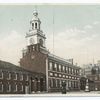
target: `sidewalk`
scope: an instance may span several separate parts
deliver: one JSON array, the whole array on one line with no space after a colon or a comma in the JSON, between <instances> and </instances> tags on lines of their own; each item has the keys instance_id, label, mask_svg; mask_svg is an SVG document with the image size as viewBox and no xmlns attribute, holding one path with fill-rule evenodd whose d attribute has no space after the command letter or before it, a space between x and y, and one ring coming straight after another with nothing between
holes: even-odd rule
<instances>
[{"instance_id":1,"label":"sidewalk","mask_svg":"<svg viewBox=\"0 0 100 100\"><path fill-rule=\"evenodd\" d=\"M49 93L45 92L40 93L30 94L32 96L69 96L67 97L74 96L79 96L77 97L84 96L99 96L100 98L100 91L93 91L89 92L79 91L71 91L69 92L65 93L67 94L63 94L60 92Z\"/></svg>"}]
</instances>

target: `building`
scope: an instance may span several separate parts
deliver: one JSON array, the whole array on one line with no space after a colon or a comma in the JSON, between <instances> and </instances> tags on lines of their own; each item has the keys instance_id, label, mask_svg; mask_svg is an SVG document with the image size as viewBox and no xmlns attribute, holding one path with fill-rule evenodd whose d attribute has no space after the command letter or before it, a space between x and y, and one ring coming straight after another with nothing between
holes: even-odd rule
<instances>
[{"instance_id":1,"label":"building","mask_svg":"<svg viewBox=\"0 0 100 100\"><path fill-rule=\"evenodd\" d=\"M91 75L87 75L87 79L88 78L93 81L94 81L95 85L94 86L94 90L100 90L100 66L97 65L99 64L94 64L94 65L91 71Z\"/></svg>"},{"instance_id":2,"label":"building","mask_svg":"<svg viewBox=\"0 0 100 100\"><path fill-rule=\"evenodd\" d=\"M88 65L83 65L83 69L82 69L85 76L90 75L91 75L91 71L93 67L93 64L86 64Z\"/></svg>"},{"instance_id":3,"label":"building","mask_svg":"<svg viewBox=\"0 0 100 100\"><path fill-rule=\"evenodd\" d=\"M42 83L45 81L45 76L41 73L37 73L32 71L32 72L20 67L7 62L1 61L0 62L0 94L28 94L32 93L33 89L35 92L42 91L40 92L45 91L45 84ZM33 82L34 80L34 84Z\"/></svg>"},{"instance_id":4,"label":"building","mask_svg":"<svg viewBox=\"0 0 100 100\"><path fill-rule=\"evenodd\" d=\"M45 45L45 39L46 39L45 35L41 29L41 22L39 18L38 17L38 13L36 11L33 13L33 17L31 21L30 20L30 25L31 29L29 31L26 35L27 45L26 49L23 50L22 58L20 60L20 66L25 69L31 71L39 73L42 73L46 78L45 84L46 91L51 92L56 92L61 91L62 86L62 82L66 82L67 86L66 88L68 88L70 90L79 90L80 88L80 67L76 65L73 64L73 60L69 60L63 59L55 55L50 53L47 49Z\"/></svg>"},{"instance_id":5,"label":"building","mask_svg":"<svg viewBox=\"0 0 100 100\"><path fill-rule=\"evenodd\" d=\"M97 64L93 64L92 66L92 63L90 68L89 66L87 71L87 67L84 68L85 74L84 73L85 78L87 78L91 81L93 81L89 84L93 83L92 88L91 86L91 90L100 90L100 66L98 61Z\"/></svg>"}]
</instances>

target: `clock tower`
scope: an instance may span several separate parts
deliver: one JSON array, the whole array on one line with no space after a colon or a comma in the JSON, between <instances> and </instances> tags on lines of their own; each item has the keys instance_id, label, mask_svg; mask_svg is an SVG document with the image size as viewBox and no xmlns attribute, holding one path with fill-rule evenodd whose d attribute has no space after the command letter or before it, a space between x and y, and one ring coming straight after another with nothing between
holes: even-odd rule
<instances>
[{"instance_id":1,"label":"clock tower","mask_svg":"<svg viewBox=\"0 0 100 100\"><path fill-rule=\"evenodd\" d=\"M38 17L38 12L36 11L33 12L33 17L30 22L30 29L28 33L26 35L27 44L26 48L22 50L22 58L20 60L20 66L28 70L35 72L43 73L45 76L46 72L46 59L49 52L46 47L45 44L45 40L46 38L44 33L43 35L43 31L41 29L41 22L39 18Z\"/></svg>"},{"instance_id":2,"label":"clock tower","mask_svg":"<svg viewBox=\"0 0 100 100\"><path fill-rule=\"evenodd\" d=\"M44 35L42 30L41 29L41 22L39 18L38 17L38 12L36 11L33 12L33 17L31 21L30 22L30 29L28 33L26 33L27 46L38 44L40 44L41 47L45 48L45 39L46 39L45 35Z\"/></svg>"}]
</instances>

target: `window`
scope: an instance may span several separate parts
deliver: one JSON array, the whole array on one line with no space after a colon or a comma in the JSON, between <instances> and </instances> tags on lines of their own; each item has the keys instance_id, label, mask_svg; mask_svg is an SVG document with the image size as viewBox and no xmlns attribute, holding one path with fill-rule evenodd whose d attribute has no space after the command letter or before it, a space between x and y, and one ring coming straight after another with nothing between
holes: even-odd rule
<instances>
[{"instance_id":1,"label":"window","mask_svg":"<svg viewBox=\"0 0 100 100\"><path fill-rule=\"evenodd\" d=\"M57 69L57 64L55 62L54 68L56 72Z\"/></svg>"},{"instance_id":2,"label":"window","mask_svg":"<svg viewBox=\"0 0 100 100\"><path fill-rule=\"evenodd\" d=\"M13 76L14 80L17 80L17 73L13 73Z\"/></svg>"},{"instance_id":3,"label":"window","mask_svg":"<svg viewBox=\"0 0 100 100\"><path fill-rule=\"evenodd\" d=\"M68 78L67 74L66 77L67 78Z\"/></svg>"},{"instance_id":4,"label":"window","mask_svg":"<svg viewBox=\"0 0 100 100\"><path fill-rule=\"evenodd\" d=\"M74 71L73 70L72 68L72 75Z\"/></svg>"},{"instance_id":5,"label":"window","mask_svg":"<svg viewBox=\"0 0 100 100\"><path fill-rule=\"evenodd\" d=\"M65 75L63 75L63 78L65 78Z\"/></svg>"},{"instance_id":6,"label":"window","mask_svg":"<svg viewBox=\"0 0 100 100\"><path fill-rule=\"evenodd\" d=\"M7 72L7 79L10 80L11 78L11 73L9 72Z\"/></svg>"},{"instance_id":7,"label":"window","mask_svg":"<svg viewBox=\"0 0 100 100\"><path fill-rule=\"evenodd\" d=\"M50 72L50 76L53 76L53 73Z\"/></svg>"},{"instance_id":8,"label":"window","mask_svg":"<svg viewBox=\"0 0 100 100\"><path fill-rule=\"evenodd\" d=\"M51 87L53 87L53 79L51 79Z\"/></svg>"},{"instance_id":9,"label":"window","mask_svg":"<svg viewBox=\"0 0 100 100\"><path fill-rule=\"evenodd\" d=\"M76 68L74 71L74 72L76 76Z\"/></svg>"},{"instance_id":10,"label":"window","mask_svg":"<svg viewBox=\"0 0 100 100\"><path fill-rule=\"evenodd\" d=\"M70 68L70 72L72 75L72 68Z\"/></svg>"},{"instance_id":11,"label":"window","mask_svg":"<svg viewBox=\"0 0 100 100\"><path fill-rule=\"evenodd\" d=\"M74 77L71 78L74 79Z\"/></svg>"},{"instance_id":12,"label":"window","mask_svg":"<svg viewBox=\"0 0 100 100\"><path fill-rule=\"evenodd\" d=\"M69 81L69 87L71 87L71 81Z\"/></svg>"},{"instance_id":13,"label":"window","mask_svg":"<svg viewBox=\"0 0 100 100\"><path fill-rule=\"evenodd\" d=\"M8 82L6 86L7 92L10 92L11 90L11 86Z\"/></svg>"},{"instance_id":14,"label":"window","mask_svg":"<svg viewBox=\"0 0 100 100\"><path fill-rule=\"evenodd\" d=\"M61 74L59 74L59 77L61 77Z\"/></svg>"},{"instance_id":15,"label":"window","mask_svg":"<svg viewBox=\"0 0 100 100\"><path fill-rule=\"evenodd\" d=\"M43 39L39 39L39 42L42 47L43 45Z\"/></svg>"},{"instance_id":16,"label":"window","mask_svg":"<svg viewBox=\"0 0 100 100\"><path fill-rule=\"evenodd\" d=\"M69 68L69 75L71 72L71 68Z\"/></svg>"},{"instance_id":17,"label":"window","mask_svg":"<svg viewBox=\"0 0 100 100\"><path fill-rule=\"evenodd\" d=\"M68 71L68 67L66 67L66 73Z\"/></svg>"},{"instance_id":18,"label":"window","mask_svg":"<svg viewBox=\"0 0 100 100\"><path fill-rule=\"evenodd\" d=\"M51 88L51 83L52 85L51 80L52 79L47 80L49 81L49 88Z\"/></svg>"},{"instance_id":19,"label":"window","mask_svg":"<svg viewBox=\"0 0 100 100\"><path fill-rule=\"evenodd\" d=\"M20 80L23 80L23 74L20 74Z\"/></svg>"},{"instance_id":20,"label":"window","mask_svg":"<svg viewBox=\"0 0 100 100\"><path fill-rule=\"evenodd\" d=\"M37 29L37 23L35 23L35 29Z\"/></svg>"},{"instance_id":21,"label":"window","mask_svg":"<svg viewBox=\"0 0 100 100\"><path fill-rule=\"evenodd\" d=\"M57 76L57 74L55 73L56 78Z\"/></svg>"},{"instance_id":22,"label":"window","mask_svg":"<svg viewBox=\"0 0 100 100\"><path fill-rule=\"evenodd\" d=\"M79 80L79 77L77 77L77 80Z\"/></svg>"},{"instance_id":23,"label":"window","mask_svg":"<svg viewBox=\"0 0 100 100\"><path fill-rule=\"evenodd\" d=\"M26 75L26 81L30 80L29 79L28 75Z\"/></svg>"},{"instance_id":24,"label":"window","mask_svg":"<svg viewBox=\"0 0 100 100\"><path fill-rule=\"evenodd\" d=\"M71 76L68 77L71 79Z\"/></svg>"},{"instance_id":25,"label":"window","mask_svg":"<svg viewBox=\"0 0 100 100\"><path fill-rule=\"evenodd\" d=\"M16 93L18 89L18 85L16 83L14 86L14 90Z\"/></svg>"},{"instance_id":26,"label":"window","mask_svg":"<svg viewBox=\"0 0 100 100\"><path fill-rule=\"evenodd\" d=\"M53 79L53 87L56 87L56 79Z\"/></svg>"},{"instance_id":27,"label":"window","mask_svg":"<svg viewBox=\"0 0 100 100\"><path fill-rule=\"evenodd\" d=\"M20 84L20 91L23 91L23 84Z\"/></svg>"},{"instance_id":28,"label":"window","mask_svg":"<svg viewBox=\"0 0 100 100\"><path fill-rule=\"evenodd\" d=\"M3 79L3 73L4 72L0 71L0 79Z\"/></svg>"},{"instance_id":29,"label":"window","mask_svg":"<svg viewBox=\"0 0 100 100\"><path fill-rule=\"evenodd\" d=\"M98 77L96 75L95 80L98 80Z\"/></svg>"},{"instance_id":30,"label":"window","mask_svg":"<svg viewBox=\"0 0 100 100\"><path fill-rule=\"evenodd\" d=\"M1 81L0 84L0 92L3 92L3 85Z\"/></svg>"},{"instance_id":31,"label":"window","mask_svg":"<svg viewBox=\"0 0 100 100\"><path fill-rule=\"evenodd\" d=\"M65 72L65 66L63 66L63 72Z\"/></svg>"},{"instance_id":32,"label":"window","mask_svg":"<svg viewBox=\"0 0 100 100\"><path fill-rule=\"evenodd\" d=\"M79 70L76 70L76 74L78 75L79 74Z\"/></svg>"},{"instance_id":33,"label":"window","mask_svg":"<svg viewBox=\"0 0 100 100\"><path fill-rule=\"evenodd\" d=\"M60 87L62 87L62 81L60 79Z\"/></svg>"},{"instance_id":34,"label":"window","mask_svg":"<svg viewBox=\"0 0 100 100\"><path fill-rule=\"evenodd\" d=\"M59 65L59 71L61 71L61 65Z\"/></svg>"},{"instance_id":35,"label":"window","mask_svg":"<svg viewBox=\"0 0 100 100\"><path fill-rule=\"evenodd\" d=\"M57 79L57 87L60 87L60 81L61 80Z\"/></svg>"},{"instance_id":36,"label":"window","mask_svg":"<svg viewBox=\"0 0 100 100\"><path fill-rule=\"evenodd\" d=\"M32 23L32 29L34 29L34 23Z\"/></svg>"},{"instance_id":37,"label":"window","mask_svg":"<svg viewBox=\"0 0 100 100\"><path fill-rule=\"evenodd\" d=\"M57 80L55 78L55 87L57 87Z\"/></svg>"},{"instance_id":38,"label":"window","mask_svg":"<svg viewBox=\"0 0 100 100\"><path fill-rule=\"evenodd\" d=\"M52 62L49 62L49 70L52 70Z\"/></svg>"}]
</instances>

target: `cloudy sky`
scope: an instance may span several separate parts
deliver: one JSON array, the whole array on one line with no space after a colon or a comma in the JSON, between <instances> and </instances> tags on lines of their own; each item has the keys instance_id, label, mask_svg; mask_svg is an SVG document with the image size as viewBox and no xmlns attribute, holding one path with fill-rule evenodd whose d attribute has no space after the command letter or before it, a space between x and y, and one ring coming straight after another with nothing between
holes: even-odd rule
<instances>
[{"instance_id":1,"label":"cloudy sky","mask_svg":"<svg viewBox=\"0 0 100 100\"><path fill-rule=\"evenodd\" d=\"M78 65L86 64L89 63L93 63L93 58L95 62L100 59L100 6L98 5L53 5L55 6L47 5L38 5L37 8L39 15L39 17L42 23L41 28L46 36L47 37L46 41L46 45L49 50L50 51L55 54L66 59L73 58L74 58L74 63L78 63ZM3 60L8 61L10 62L18 65L20 63L18 63L21 57L22 49L26 47L26 42L25 35L28 31L30 27L30 23L29 23L32 18L32 14L34 10L35 6L33 5L0 5L0 59ZM53 32L54 34L54 49L53 46ZM53 23L53 15L54 17L54 26Z\"/></svg>"}]
</instances>

